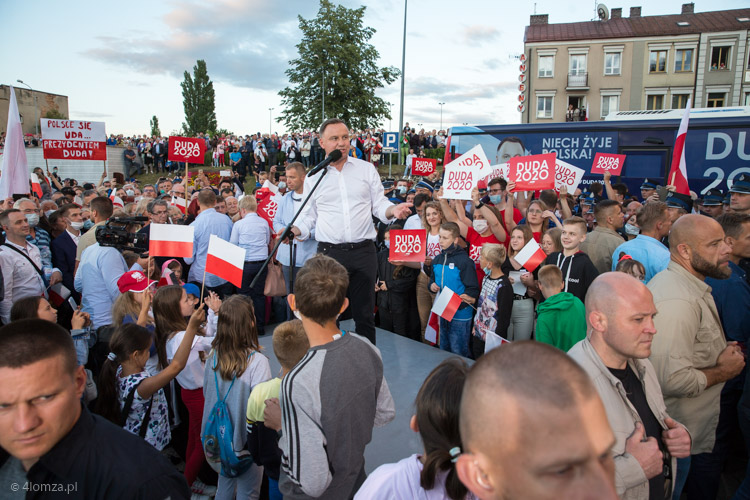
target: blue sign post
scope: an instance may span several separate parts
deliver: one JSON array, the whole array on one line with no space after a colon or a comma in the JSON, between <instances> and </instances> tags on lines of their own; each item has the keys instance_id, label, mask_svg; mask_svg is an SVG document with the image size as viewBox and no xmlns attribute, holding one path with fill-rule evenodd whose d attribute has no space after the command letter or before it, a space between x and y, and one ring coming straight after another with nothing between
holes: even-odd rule
<instances>
[{"instance_id":1,"label":"blue sign post","mask_svg":"<svg viewBox=\"0 0 750 500\"><path fill-rule=\"evenodd\" d=\"M398 153L399 149L399 141L398 143L399 136L399 132L386 132L383 136L383 153L389 153L389 178L392 174L392 153Z\"/></svg>"}]
</instances>

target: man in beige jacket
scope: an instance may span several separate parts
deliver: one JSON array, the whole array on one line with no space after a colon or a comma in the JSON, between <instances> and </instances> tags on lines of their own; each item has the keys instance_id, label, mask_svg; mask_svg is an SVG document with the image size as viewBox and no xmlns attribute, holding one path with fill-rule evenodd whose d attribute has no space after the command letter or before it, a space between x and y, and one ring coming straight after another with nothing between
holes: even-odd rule
<instances>
[{"instance_id":1,"label":"man in beige jacket","mask_svg":"<svg viewBox=\"0 0 750 500\"><path fill-rule=\"evenodd\" d=\"M587 236L586 240L581 245L581 251L587 253L599 273L604 273L612 270L613 253L617 247L626 241L615 231L623 227L624 223L621 206L616 200L604 200L594 206L594 216L598 225Z\"/></svg>"},{"instance_id":2,"label":"man in beige jacket","mask_svg":"<svg viewBox=\"0 0 750 500\"><path fill-rule=\"evenodd\" d=\"M616 435L616 443L612 450L615 466L615 485L620 499L657 499L671 498L676 459L690 456L691 439L685 427L668 416L653 366L647 359L651 352L651 343L657 332L654 326L655 307L651 293L641 282L624 273L610 272L601 275L594 280L586 295L586 307L589 336L571 348L568 354L583 367L591 377L604 405L610 425Z\"/></svg>"},{"instance_id":3,"label":"man in beige jacket","mask_svg":"<svg viewBox=\"0 0 750 500\"><path fill-rule=\"evenodd\" d=\"M654 323L659 334L654 338L650 359L655 369L669 414L687 427L693 439L691 457L678 462L677 489L690 469L685 489L689 500L696 499L716 498L721 470L710 466L720 411L720 395L724 382L740 373L745 363L740 347L734 341L727 344L710 287L703 281L707 277L725 279L731 274L727 264L731 250L724 240L724 233L719 223L708 217L700 215L684 215L675 222L670 233L670 262L667 269L657 274L648 284L658 311Z\"/></svg>"}]
</instances>

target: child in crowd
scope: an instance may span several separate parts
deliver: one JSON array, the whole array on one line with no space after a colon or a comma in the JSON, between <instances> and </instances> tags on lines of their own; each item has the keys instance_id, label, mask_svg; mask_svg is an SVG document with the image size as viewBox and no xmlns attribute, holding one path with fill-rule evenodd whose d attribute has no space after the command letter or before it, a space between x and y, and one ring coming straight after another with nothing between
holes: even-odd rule
<instances>
[{"instance_id":1,"label":"child in crowd","mask_svg":"<svg viewBox=\"0 0 750 500\"><path fill-rule=\"evenodd\" d=\"M440 348L469 358L469 339L472 326L472 308L479 293L479 287L474 263L469 257L465 250L458 246L460 235L459 226L453 222L448 222L441 225L439 233L439 241L442 251L432 262L432 275L430 281L430 288L434 293L448 288L460 296L462 301L452 320L448 321L441 317L439 323L439 338Z\"/></svg>"},{"instance_id":2,"label":"child in crowd","mask_svg":"<svg viewBox=\"0 0 750 500\"><path fill-rule=\"evenodd\" d=\"M215 467L221 466L219 449L209 447L208 443L217 441L208 439L205 434L206 424L217 401L223 399L233 425L232 447L237 458L250 455L246 449L247 435L245 428L245 416L246 406L252 390L255 386L270 379L271 375L268 359L260 353L252 301L247 297L240 295L233 295L223 301L219 309L215 336L212 343L212 349L207 358L205 366L203 394L205 399L201 432L205 452L210 464ZM216 496L217 500L223 499L246 498L258 499L260 492L263 469L251 462L248 468L235 477L228 477L223 467L220 471Z\"/></svg>"},{"instance_id":3,"label":"child in crowd","mask_svg":"<svg viewBox=\"0 0 750 500\"><path fill-rule=\"evenodd\" d=\"M615 271L619 272L623 272L632 276L641 281L644 281L646 273L644 265L623 252L621 252L616 266Z\"/></svg>"},{"instance_id":4,"label":"child in crowd","mask_svg":"<svg viewBox=\"0 0 750 500\"><path fill-rule=\"evenodd\" d=\"M169 259L162 266L161 275L161 279L159 283L160 286L165 285L182 285L185 283L181 280L183 269L182 271L182 266L178 260L174 259Z\"/></svg>"},{"instance_id":5,"label":"child in crowd","mask_svg":"<svg viewBox=\"0 0 750 500\"><path fill-rule=\"evenodd\" d=\"M348 273L342 265L327 256L317 255L307 261L297 277L294 294L288 296L289 305L296 316L300 317L311 346L309 351L282 381L280 403L282 414L282 435L280 441L282 460L279 487L285 499L315 497L338 499L351 498L365 480L364 449L371 439L373 427L385 425L395 417L395 406L383 373L383 365L379 350L362 337L337 328L336 317L347 308Z\"/></svg>"},{"instance_id":6,"label":"child in crowd","mask_svg":"<svg viewBox=\"0 0 750 500\"><path fill-rule=\"evenodd\" d=\"M144 273L140 271L128 271L119 278L117 284L121 295L117 297L112 309L112 325L119 325L129 323L135 323L146 328L153 333L154 329L153 320L150 309L152 298L150 287L154 282L147 279Z\"/></svg>"},{"instance_id":7,"label":"child in crowd","mask_svg":"<svg viewBox=\"0 0 750 500\"><path fill-rule=\"evenodd\" d=\"M205 460L200 438L204 401L203 391L204 379L204 368L201 354L210 351L213 338L199 335L193 339L187 362L176 378L181 388L182 400L188 411L188 433L184 474L188 483L195 492L206 491L205 485L196 477ZM167 368L174 359L177 349L186 333L185 317L191 316L195 310L184 288L171 284L158 289L154 297L153 306L157 352L160 370Z\"/></svg>"},{"instance_id":8,"label":"child in crowd","mask_svg":"<svg viewBox=\"0 0 750 500\"><path fill-rule=\"evenodd\" d=\"M415 404L416 410L410 421L410 428L419 434L424 447L423 455L415 454L394 464L386 464L379 467L370 475L356 495L355 500L387 499L392 500L436 500L441 499L462 500L474 497L459 480L454 464L462 446L459 430L459 409L468 367L464 360L453 357L443 361L427 376L418 393Z\"/></svg>"},{"instance_id":9,"label":"child in crowd","mask_svg":"<svg viewBox=\"0 0 750 500\"><path fill-rule=\"evenodd\" d=\"M562 291L563 287L563 280L562 271L555 265L545 265L539 270L538 277L539 288L546 300L538 305L537 309L536 340L553 346L565 352L578 342L586 337L587 328L585 314L585 308L583 302L570 293Z\"/></svg>"},{"instance_id":10,"label":"child in crowd","mask_svg":"<svg viewBox=\"0 0 750 500\"><path fill-rule=\"evenodd\" d=\"M563 248L561 240L561 235L562 231L559 227L555 227L549 229L543 234L540 245L545 253L548 255L555 252L562 252Z\"/></svg>"},{"instance_id":11,"label":"child in crowd","mask_svg":"<svg viewBox=\"0 0 750 500\"><path fill-rule=\"evenodd\" d=\"M196 285L192 283L187 283L182 285L182 287L186 293L188 301L194 309L197 306L200 300L200 288Z\"/></svg>"},{"instance_id":12,"label":"child in crowd","mask_svg":"<svg viewBox=\"0 0 750 500\"><path fill-rule=\"evenodd\" d=\"M389 259L390 239L390 231L402 229L400 225L395 224L387 227L384 233L384 248L377 253L378 267L378 274L376 285L378 313L380 322L379 327L414 340L421 341L420 329L416 298L416 283L421 269L392 263Z\"/></svg>"},{"instance_id":13,"label":"child in crowd","mask_svg":"<svg viewBox=\"0 0 750 500\"><path fill-rule=\"evenodd\" d=\"M166 398L163 389L185 367L193 341L205 316L203 310L196 310L192 315L186 331L174 355L172 363L153 376L146 369L146 363L149 358L149 350L152 344L152 335L146 328L132 323L119 326L113 334L109 342L110 352L99 375L99 392L95 412L134 434L139 435L158 450L163 450L171 439Z\"/></svg>"},{"instance_id":14,"label":"child in crowd","mask_svg":"<svg viewBox=\"0 0 750 500\"><path fill-rule=\"evenodd\" d=\"M279 397L282 378L303 358L310 346L301 321L296 319L279 324L274 330L272 340L274 353L282 369L280 376L258 384L253 389L247 403L246 420L248 449L256 464L263 467L269 483L269 500L282 500L278 484L281 460L281 452L278 445L279 435L276 429L265 425L264 411L266 406L265 400Z\"/></svg>"},{"instance_id":15,"label":"child in crowd","mask_svg":"<svg viewBox=\"0 0 750 500\"><path fill-rule=\"evenodd\" d=\"M506 259L506 252L504 246L496 244L485 244L481 250L480 262L485 274L477 303L477 312L474 320L473 333L471 340L471 347L473 359L477 359L484 354L486 337L488 330L506 339L513 306L513 288L508 278L502 270L502 266Z\"/></svg>"},{"instance_id":16,"label":"child in crowd","mask_svg":"<svg viewBox=\"0 0 750 500\"><path fill-rule=\"evenodd\" d=\"M532 230L528 225L522 224L517 226L511 231L508 258L504 267L514 288L512 313L506 339L512 341L527 340L531 339L534 325L534 299L538 297L539 292L536 286L534 278L515 258L525 245L534 238Z\"/></svg>"},{"instance_id":17,"label":"child in crowd","mask_svg":"<svg viewBox=\"0 0 750 500\"><path fill-rule=\"evenodd\" d=\"M586 253L580 251L580 245L586 239L587 231L587 225L585 220L579 217L572 217L565 220L563 224L561 239L564 251L551 253L544 261L544 265L552 264L560 268L564 277L564 286L563 291L572 293L582 302L591 283L598 275L598 271Z\"/></svg>"}]
</instances>

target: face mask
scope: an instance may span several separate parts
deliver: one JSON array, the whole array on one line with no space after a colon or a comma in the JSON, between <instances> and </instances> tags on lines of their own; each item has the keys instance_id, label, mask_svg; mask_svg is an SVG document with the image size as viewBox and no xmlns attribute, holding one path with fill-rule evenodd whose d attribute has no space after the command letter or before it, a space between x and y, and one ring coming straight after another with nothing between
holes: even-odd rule
<instances>
[{"instance_id":1,"label":"face mask","mask_svg":"<svg viewBox=\"0 0 750 500\"><path fill-rule=\"evenodd\" d=\"M555 213L555 215L558 219L561 218L561 212L558 210L556 210Z\"/></svg>"},{"instance_id":2,"label":"face mask","mask_svg":"<svg viewBox=\"0 0 750 500\"><path fill-rule=\"evenodd\" d=\"M490 201L493 205L497 205L501 203L502 199L502 195L500 194L496 194L498 195L490 195L489 197Z\"/></svg>"},{"instance_id":3,"label":"face mask","mask_svg":"<svg viewBox=\"0 0 750 500\"><path fill-rule=\"evenodd\" d=\"M490 276L491 274L491 268L487 267L485 267L482 269L485 274L485 275Z\"/></svg>"},{"instance_id":4,"label":"face mask","mask_svg":"<svg viewBox=\"0 0 750 500\"><path fill-rule=\"evenodd\" d=\"M49 210L45 212L45 216L48 218L56 211L54 210Z\"/></svg>"},{"instance_id":5,"label":"face mask","mask_svg":"<svg viewBox=\"0 0 750 500\"><path fill-rule=\"evenodd\" d=\"M640 234L640 230L638 227L631 224L625 224L624 228L626 233L630 235L636 235Z\"/></svg>"},{"instance_id":6,"label":"face mask","mask_svg":"<svg viewBox=\"0 0 750 500\"><path fill-rule=\"evenodd\" d=\"M84 226L84 223L82 222L70 222L71 227L76 230L80 231Z\"/></svg>"},{"instance_id":7,"label":"face mask","mask_svg":"<svg viewBox=\"0 0 750 500\"><path fill-rule=\"evenodd\" d=\"M30 227L36 227L39 222L40 218L38 214L25 214L25 216Z\"/></svg>"},{"instance_id":8,"label":"face mask","mask_svg":"<svg viewBox=\"0 0 750 500\"><path fill-rule=\"evenodd\" d=\"M399 194L404 195L407 191L407 187L405 186L400 186L396 189L398 189Z\"/></svg>"},{"instance_id":9,"label":"face mask","mask_svg":"<svg viewBox=\"0 0 750 500\"><path fill-rule=\"evenodd\" d=\"M127 196L134 196L134 191L132 190L127 190L126 193Z\"/></svg>"},{"instance_id":10,"label":"face mask","mask_svg":"<svg viewBox=\"0 0 750 500\"><path fill-rule=\"evenodd\" d=\"M280 181L278 185L278 188L281 189L285 189L287 188L287 184L285 183L286 182Z\"/></svg>"},{"instance_id":11,"label":"face mask","mask_svg":"<svg viewBox=\"0 0 750 500\"><path fill-rule=\"evenodd\" d=\"M474 220L472 224L474 230L481 234L482 233L486 231L488 227L488 223L487 221L482 219L483 220Z\"/></svg>"},{"instance_id":12,"label":"face mask","mask_svg":"<svg viewBox=\"0 0 750 500\"><path fill-rule=\"evenodd\" d=\"M294 310L293 313L296 318L300 320L302 320L302 316L300 312L298 310Z\"/></svg>"},{"instance_id":13,"label":"face mask","mask_svg":"<svg viewBox=\"0 0 750 500\"><path fill-rule=\"evenodd\" d=\"M87 220L83 223L83 228L87 230L91 229L94 225L94 223L91 219Z\"/></svg>"},{"instance_id":14,"label":"face mask","mask_svg":"<svg viewBox=\"0 0 750 500\"><path fill-rule=\"evenodd\" d=\"M384 240L384 244L387 249L390 249L390 240Z\"/></svg>"}]
</instances>

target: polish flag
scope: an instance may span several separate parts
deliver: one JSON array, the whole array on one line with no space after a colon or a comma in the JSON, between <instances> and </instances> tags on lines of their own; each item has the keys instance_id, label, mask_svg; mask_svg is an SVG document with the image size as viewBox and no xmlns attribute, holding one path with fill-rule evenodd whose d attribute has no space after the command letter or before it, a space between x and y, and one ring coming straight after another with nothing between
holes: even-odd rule
<instances>
[{"instance_id":1,"label":"polish flag","mask_svg":"<svg viewBox=\"0 0 750 500\"><path fill-rule=\"evenodd\" d=\"M515 257L515 260L524 268L529 272L533 272L546 258L547 256L536 241L532 238Z\"/></svg>"},{"instance_id":2,"label":"polish flag","mask_svg":"<svg viewBox=\"0 0 750 500\"><path fill-rule=\"evenodd\" d=\"M186 200L184 198L172 196L171 205L178 208L183 215L186 214L187 204L186 205Z\"/></svg>"},{"instance_id":3,"label":"polish flag","mask_svg":"<svg viewBox=\"0 0 750 500\"><path fill-rule=\"evenodd\" d=\"M209 242L205 268L207 272L232 283L238 287L242 287L242 281L243 271L246 253L244 249L228 242L215 235L211 235Z\"/></svg>"},{"instance_id":4,"label":"polish flag","mask_svg":"<svg viewBox=\"0 0 750 500\"><path fill-rule=\"evenodd\" d=\"M32 191L40 200L43 196L43 192L39 181L37 177L37 181L32 181L31 185Z\"/></svg>"},{"instance_id":5,"label":"polish flag","mask_svg":"<svg viewBox=\"0 0 750 500\"><path fill-rule=\"evenodd\" d=\"M677 137L674 144L672 161L668 177L668 183L676 187L676 192L681 194L690 195L688 184L687 175L685 153L685 143L691 106L691 99L689 97L685 111L680 123Z\"/></svg>"},{"instance_id":6,"label":"polish flag","mask_svg":"<svg viewBox=\"0 0 750 500\"><path fill-rule=\"evenodd\" d=\"M436 299L431 311L437 315L448 321L452 320L461 303L461 298L447 286L441 290L440 294Z\"/></svg>"},{"instance_id":7,"label":"polish flag","mask_svg":"<svg viewBox=\"0 0 750 500\"><path fill-rule=\"evenodd\" d=\"M428 323L426 327L424 336L426 341L434 345L438 345L439 341L439 316L431 311L430 314Z\"/></svg>"},{"instance_id":8,"label":"polish flag","mask_svg":"<svg viewBox=\"0 0 750 500\"><path fill-rule=\"evenodd\" d=\"M5 142L0 162L2 174L0 178L0 199L10 198L13 194L25 194L29 192L29 185L30 177L24 142L22 129L15 91L13 86L9 86L10 94Z\"/></svg>"},{"instance_id":9,"label":"polish flag","mask_svg":"<svg viewBox=\"0 0 750 500\"><path fill-rule=\"evenodd\" d=\"M172 257L179 257L188 258L193 256L194 227L189 226L166 224L157 224L153 223L150 225L149 246L149 252L150 256Z\"/></svg>"},{"instance_id":10,"label":"polish flag","mask_svg":"<svg viewBox=\"0 0 750 500\"><path fill-rule=\"evenodd\" d=\"M57 284L50 286L48 291L50 302L54 307L59 308L71 295L71 291L61 283L57 283Z\"/></svg>"}]
</instances>

